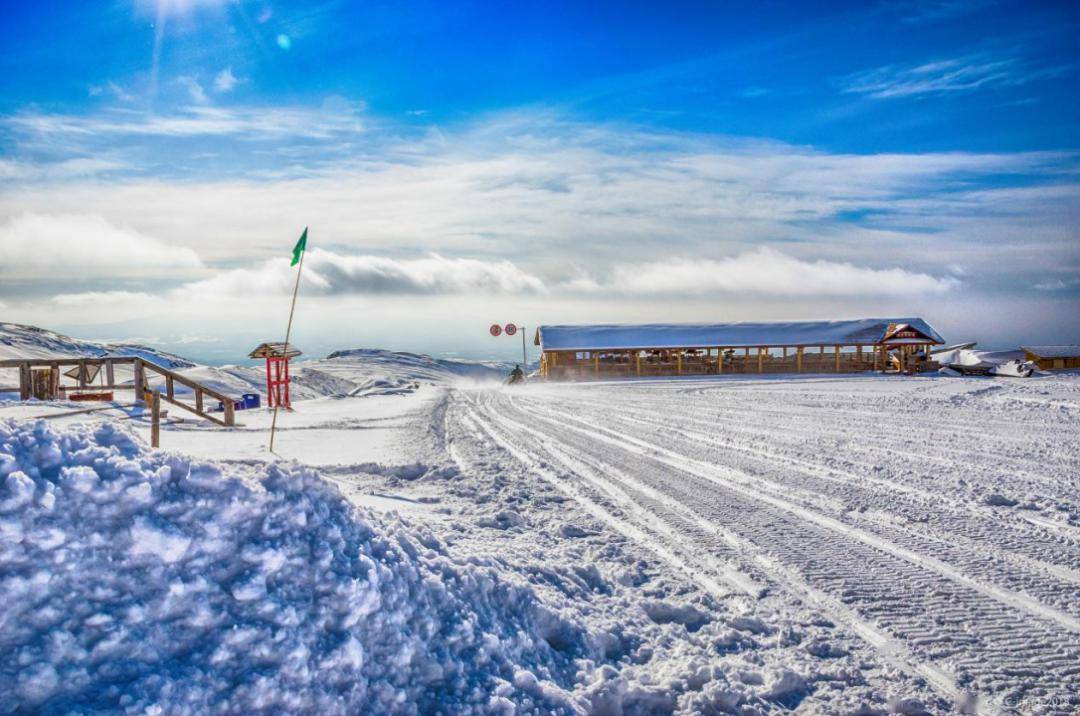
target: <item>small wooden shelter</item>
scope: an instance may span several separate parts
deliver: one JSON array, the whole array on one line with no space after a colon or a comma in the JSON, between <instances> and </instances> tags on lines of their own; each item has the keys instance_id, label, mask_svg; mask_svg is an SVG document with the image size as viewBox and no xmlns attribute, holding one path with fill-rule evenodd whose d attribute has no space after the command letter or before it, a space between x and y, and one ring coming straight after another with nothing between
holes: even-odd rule
<instances>
[{"instance_id":1,"label":"small wooden shelter","mask_svg":"<svg viewBox=\"0 0 1080 716\"><path fill-rule=\"evenodd\" d=\"M253 359L264 358L266 362L267 388L267 403L269 407L291 408L291 402L289 392L289 359L303 354L294 346L281 342L260 343L248 356Z\"/></svg>"},{"instance_id":2,"label":"small wooden shelter","mask_svg":"<svg viewBox=\"0 0 1080 716\"><path fill-rule=\"evenodd\" d=\"M1051 370L1074 369L1080 368L1080 345L1054 345L1050 346L1020 346L1025 353L1025 359L1036 364L1040 370Z\"/></svg>"},{"instance_id":3,"label":"small wooden shelter","mask_svg":"<svg viewBox=\"0 0 1080 716\"><path fill-rule=\"evenodd\" d=\"M755 373L887 371L909 373L931 367L930 349L945 342L927 322L919 318L870 319L761 323L606 325L551 325L538 327L534 341L541 349L540 374L551 379L582 379L618 377Z\"/></svg>"}]
</instances>

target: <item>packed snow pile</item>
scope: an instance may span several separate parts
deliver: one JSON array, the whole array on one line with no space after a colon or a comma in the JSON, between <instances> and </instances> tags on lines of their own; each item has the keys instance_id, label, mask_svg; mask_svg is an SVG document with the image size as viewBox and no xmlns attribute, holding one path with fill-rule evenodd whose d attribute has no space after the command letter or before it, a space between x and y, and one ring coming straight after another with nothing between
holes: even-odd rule
<instances>
[{"instance_id":1,"label":"packed snow pile","mask_svg":"<svg viewBox=\"0 0 1080 716\"><path fill-rule=\"evenodd\" d=\"M356 510L331 486L303 467L263 466L260 474L239 475L215 465L142 449L125 430L111 424L55 431L47 423L0 422L0 685L5 711L252 712L510 712L514 709L575 712L582 708L568 690L590 648L588 634L542 607L531 590L504 582L486 560L455 561L432 535L399 522L384 523Z\"/></svg>"}]
</instances>

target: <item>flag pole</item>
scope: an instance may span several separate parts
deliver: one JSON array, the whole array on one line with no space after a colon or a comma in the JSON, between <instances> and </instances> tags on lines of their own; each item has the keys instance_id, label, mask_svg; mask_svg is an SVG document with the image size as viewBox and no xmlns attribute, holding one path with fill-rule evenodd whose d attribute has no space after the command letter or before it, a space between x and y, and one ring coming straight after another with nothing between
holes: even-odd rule
<instances>
[{"instance_id":1,"label":"flag pole","mask_svg":"<svg viewBox=\"0 0 1080 716\"><path fill-rule=\"evenodd\" d=\"M306 242L300 254L299 264L292 299L283 351L287 360L289 349L289 341L291 334L291 327L293 319L305 254L306 254ZM277 416L280 403L280 399L275 402L270 436L269 451L273 452ZM303 233L305 240L308 229L306 226Z\"/></svg>"}]
</instances>

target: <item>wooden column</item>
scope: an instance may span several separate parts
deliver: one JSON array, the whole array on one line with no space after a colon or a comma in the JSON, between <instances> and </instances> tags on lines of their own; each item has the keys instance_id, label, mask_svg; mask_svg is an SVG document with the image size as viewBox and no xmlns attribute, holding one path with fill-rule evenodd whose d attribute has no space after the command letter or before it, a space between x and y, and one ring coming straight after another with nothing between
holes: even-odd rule
<instances>
[{"instance_id":1,"label":"wooden column","mask_svg":"<svg viewBox=\"0 0 1080 716\"><path fill-rule=\"evenodd\" d=\"M641 375L641 355L640 351L635 351L636 371L636 375L640 377Z\"/></svg>"},{"instance_id":2,"label":"wooden column","mask_svg":"<svg viewBox=\"0 0 1080 716\"><path fill-rule=\"evenodd\" d=\"M115 385L115 374L113 361L110 359L106 359L105 361L106 381L110 389Z\"/></svg>"},{"instance_id":3,"label":"wooden column","mask_svg":"<svg viewBox=\"0 0 1080 716\"><path fill-rule=\"evenodd\" d=\"M859 370L863 370L862 344L856 346L856 363Z\"/></svg>"},{"instance_id":4,"label":"wooden column","mask_svg":"<svg viewBox=\"0 0 1080 716\"><path fill-rule=\"evenodd\" d=\"M592 355L593 359L594 377L599 377L599 353L593 353Z\"/></svg>"},{"instance_id":5,"label":"wooden column","mask_svg":"<svg viewBox=\"0 0 1080 716\"><path fill-rule=\"evenodd\" d=\"M834 346L835 354L835 372L840 372L840 356L841 346L838 345Z\"/></svg>"},{"instance_id":6,"label":"wooden column","mask_svg":"<svg viewBox=\"0 0 1080 716\"><path fill-rule=\"evenodd\" d=\"M152 395L151 408L151 445L154 449L160 447L160 410L161 396L160 392L155 390Z\"/></svg>"},{"instance_id":7,"label":"wooden column","mask_svg":"<svg viewBox=\"0 0 1080 716\"><path fill-rule=\"evenodd\" d=\"M682 350L676 351L677 361L677 374L680 375L682 374Z\"/></svg>"},{"instance_id":8,"label":"wooden column","mask_svg":"<svg viewBox=\"0 0 1080 716\"><path fill-rule=\"evenodd\" d=\"M225 425L230 427L235 425L235 407L232 400L223 400L224 408L224 419Z\"/></svg>"},{"instance_id":9,"label":"wooden column","mask_svg":"<svg viewBox=\"0 0 1080 716\"><path fill-rule=\"evenodd\" d=\"M804 352L804 348L800 345L796 350L797 372L802 372L803 356Z\"/></svg>"},{"instance_id":10,"label":"wooden column","mask_svg":"<svg viewBox=\"0 0 1080 716\"><path fill-rule=\"evenodd\" d=\"M758 374L763 373L763 366L764 348L759 346L757 350L757 362Z\"/></svg>"},{"instance_id":11,"label":"wooden column","mask_svg":"<svg viewBox=\"0 0 1080 716\"><path fill-rule=\"evenodd\" d=\"M723 374L724 353L723 348L718 348L717 365L718 370L718 374Z\"/></svg>"}]
</instances>

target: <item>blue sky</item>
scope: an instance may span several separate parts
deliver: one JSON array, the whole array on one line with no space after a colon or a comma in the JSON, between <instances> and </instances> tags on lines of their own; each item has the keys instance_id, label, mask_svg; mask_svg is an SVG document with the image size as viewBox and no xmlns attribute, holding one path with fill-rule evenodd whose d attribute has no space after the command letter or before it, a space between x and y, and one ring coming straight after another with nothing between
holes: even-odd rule
<instances>
[{"instance_id":1,"label":"blue sky","mask_svg":"<svg viewBox=\"0 0 1080 716\"><path fill-rule=\"evenodd\" d=\"M276 333L290 275L280 260L305 224L312 226L312 270L297 340L320 350L369 345L476 356L512 352L482 333L489 322L771 319L921 313L951 339L992 343L1080 341L1080 147L1077 142L1080 8L1075 3L941 2L819 3L355 3L127 0L120 2L8 2L1 10L8 33L0 55L0 307L5 317L97 337L142 337L222 361L246 343Z\"/></svg>"}]
</instances>

